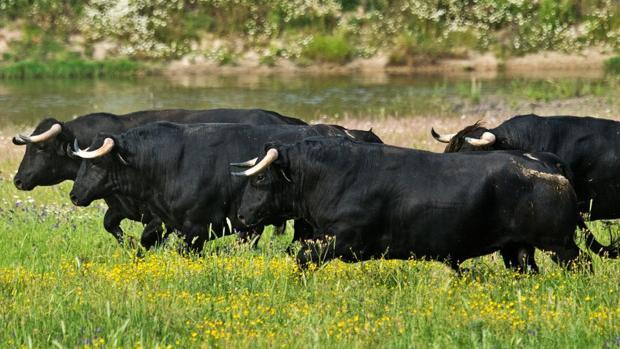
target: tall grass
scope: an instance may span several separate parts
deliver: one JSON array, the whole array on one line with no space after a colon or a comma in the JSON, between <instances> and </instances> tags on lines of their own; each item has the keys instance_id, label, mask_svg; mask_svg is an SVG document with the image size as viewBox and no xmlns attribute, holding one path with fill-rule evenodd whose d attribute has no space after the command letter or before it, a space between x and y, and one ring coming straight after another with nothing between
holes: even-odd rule
<instances>
[{"instance_id":1,"label":"tall grass","mask_svg":"<svg viewBox=\"0 0 620 349\"><path fill-rule=\"evenodd\" d=\"M352 348L455 348L459 347L502 348L612 348L620 339L620 261L595 259L595 273L568 272L554 265L544 253L536 253L543 272L539 275L517 276L504 269L497 254L468 262L469 273L459 276L442 264L433 262L379 260L354 264L332 261L322 269L301 273L284 250L288 236L281 239L262 238L256 251L231 239L207 246L204 256L182 257L167 245L137 258L134 250L118 246L101 224L104 207L98 204L86 209L72 207L67 198L71 183L19 193L12 185L10 175L17 163L4 161L0 166L0 245L0 347L150 347L305 348L309 347ZM608 228L618 233L618 224L608 227L594 224L595 233L604 238ZM142 228L136 224L125 223L123 227L135 237Z\"/></svg>"},{"instance_id":2,"label":"tall grass","mask_svg":"<svg viewBox=\"0 0 620 349\"><path fill-rule=\"evenodd\" d=\"M145 73L146 71L143 65L137 62L125 59L94 61L78 59L71 59L67 60L42 61L34 60L28 60L4 65L0 65L0 78L11 79L50 78L91 78L131 76Z\"/></svg>"}]
</instances>

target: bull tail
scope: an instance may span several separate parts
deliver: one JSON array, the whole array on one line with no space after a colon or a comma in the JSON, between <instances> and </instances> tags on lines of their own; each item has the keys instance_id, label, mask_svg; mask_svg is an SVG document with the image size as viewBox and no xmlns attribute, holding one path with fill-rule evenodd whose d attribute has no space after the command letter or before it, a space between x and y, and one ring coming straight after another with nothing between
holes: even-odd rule
<instances>
[{"instance_id":1,"label":"bull tail","mask_svg":"<svg viewBox=\"0 0 620 349\"><path fill-rule=\"evenodd\" d=\"M593 233L587 226L584 221L583 217L579 214L577 214L578 217L577 222L577 226L584 232L584 236L587 248L591 251L602 257L612 258L615 259L620 257L619 250L613 246L604 246L597 241Z\"/></svg>"}]
</instances>

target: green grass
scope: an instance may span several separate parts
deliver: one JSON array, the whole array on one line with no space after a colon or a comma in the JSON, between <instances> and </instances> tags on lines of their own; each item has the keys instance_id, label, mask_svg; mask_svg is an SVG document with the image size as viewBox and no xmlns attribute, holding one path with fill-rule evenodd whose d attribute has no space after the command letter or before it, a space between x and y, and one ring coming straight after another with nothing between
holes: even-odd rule
<instances>
[{"instance_id":1,"label":"green grass","mask_svg":"<svg viewBox=\"0 0 620 349\"><path fill-rule=\"evenodd\" d=\"M468 262L470 272L460 277L439 262L375 260L351 265L334 260L318 271L300 273L291 258L284 253L286 238L277 239L263 238L256 251L229 238L208 246L203 257L181 257L170 246L147 252L144 259L138 259L134 250L118 246L101 224L104 207L100 203L85 209L72 207L67 198L70 182L51 188L39 188L31 192L18 192L12 185L10 175L16 166L15 161L1 163L0 194L0 347L168 347L247 347L426 348L478 347L483 348L610 348L618 345L620 335L620 261L594 258L595 273L568 272L554 265L546 255L537 253L542 274L519 277L505 270L496 254ZM596 233L605 238L608 228L618 233L618 225L608 226L596 223L594 227ZM142 228L136 224L124 223L124 228L135 237Z\"/></svg>"},{"instance_id":2,"label":"green grass","mask_svg":"<svg viewBox=\"0 0 620 349\"><path fill-rule=\"evenodd\" d=\"M137 62L125 59L121 59L98 61L94 61L79 59L70 59L66 60L58 60L48 61L28 60L4 65L0 65L0 78L9 79L53 78L95 78L132 76L144 73L145 69L143 65Z\"/></svg>"}]
</instances>

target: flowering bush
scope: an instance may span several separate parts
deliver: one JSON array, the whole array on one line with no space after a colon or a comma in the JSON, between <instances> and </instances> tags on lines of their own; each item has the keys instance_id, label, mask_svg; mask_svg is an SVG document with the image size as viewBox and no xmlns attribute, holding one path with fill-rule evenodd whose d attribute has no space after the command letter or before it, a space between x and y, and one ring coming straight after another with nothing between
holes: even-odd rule
<instances>
[{"instance_id":1,"label":"flowering bush","mask_svg":"<svg viewBox=\"0 0 620 349\"><path fill-rule=\"evenodd\" d=\"M299 55L305 45L312 42L308 37L318 34L345 38L356 47L355 55L370 56L380 50L389 51L395 49L416 52L428 48L450 54L456 46L482 50L492 49L502 53L517 54L546 49L557 50L573 50L589 45L603 45L615 48L620 47L620 7L615 0L574 0L566 1L544 0L367 0L112 0L62 1L40 0L2 0L0 4L0 19L22 19L31 25L68 34L78 32L84 35L90 42L113 41L117 43L119 53L128 56L155 58L180 56L192 51L202 34L209 33L222 38L239 38L243 43L240 49L273 47L273 41L282 40L297 48L292 55ZM463 34L469 39L464 42L453 40ZM282 52L283 56L291 56L291 52Z\"/></svg>"}]
</instances>

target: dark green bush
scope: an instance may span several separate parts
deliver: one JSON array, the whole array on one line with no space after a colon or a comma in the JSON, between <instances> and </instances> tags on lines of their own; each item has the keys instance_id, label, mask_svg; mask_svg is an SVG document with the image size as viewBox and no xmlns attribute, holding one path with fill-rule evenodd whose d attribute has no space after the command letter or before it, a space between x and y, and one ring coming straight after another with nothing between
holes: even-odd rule
<instances>
[{"instance_id":1,"label":"dark green bush","mask_svg":"<svg viewBox=\"0 0 620 349\"><path fill-rule=\"evenodd\" d=\"M606 60L604 64L605 70L607 73L614 74L620 74L620 56L616 56Z\"/></svg>"},{"instance_id":2,"label":"dark green bush","mask_svg":"<svg viewBox=\"0 0 620 349\"><path fill-rule=\"evenodd\" d=\"M303 57L315 62L344 64L351 60L353 53L353 47L343 36L321 35L315 35L311 41L302 51L302 57Z\"/></svg>"},{"instance_id":3,"label":"dark green bush","mask_svg":"<svg viewBox=\"0 0 620 349\"><path fill-rule=\"evenodd\" d=\"M46 78L91 78L132 76L146 72L145 68L140 64L131 60L121 59L98 61L94 61L78 59L73 60L53 61L46 62L35 60L27 60L0 66L0 78L11 79Z\"/></svg>"}]
</instances>

